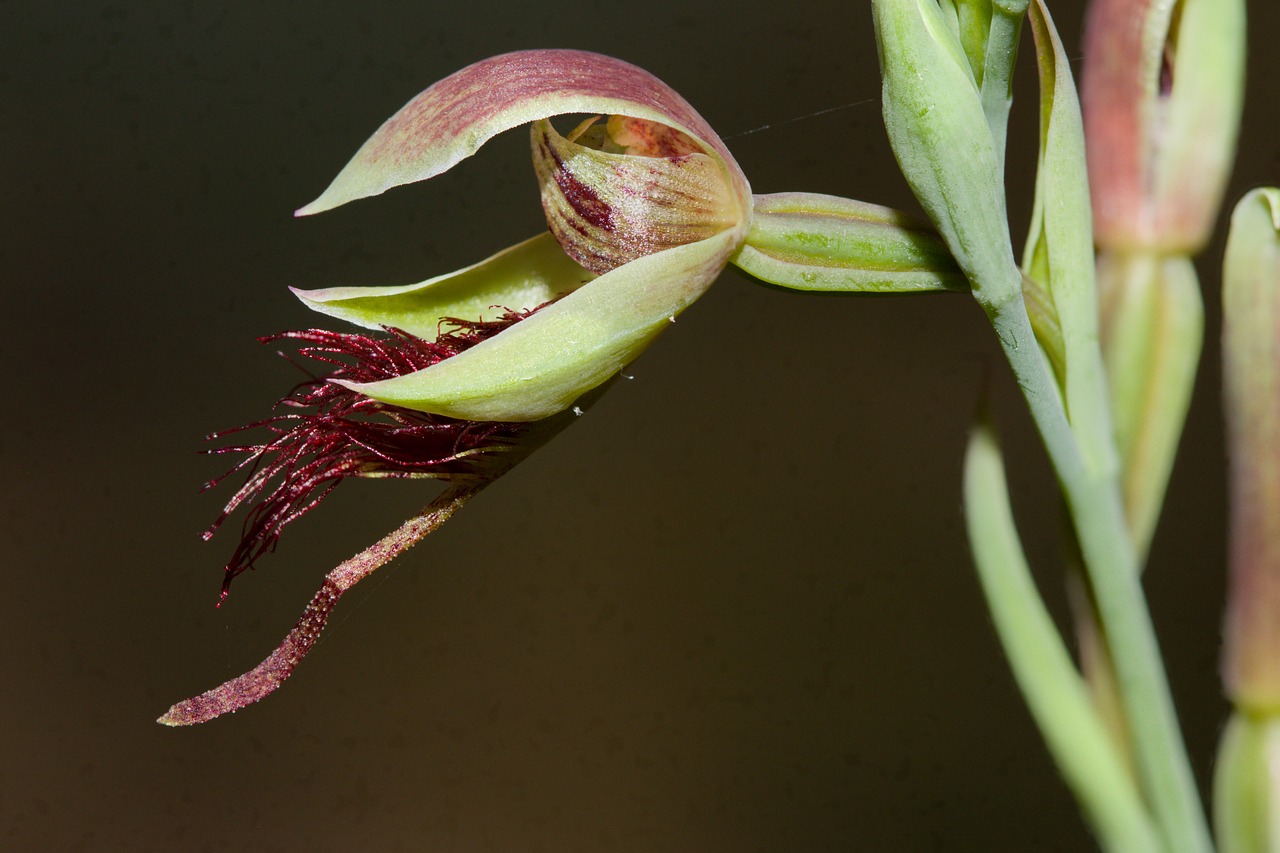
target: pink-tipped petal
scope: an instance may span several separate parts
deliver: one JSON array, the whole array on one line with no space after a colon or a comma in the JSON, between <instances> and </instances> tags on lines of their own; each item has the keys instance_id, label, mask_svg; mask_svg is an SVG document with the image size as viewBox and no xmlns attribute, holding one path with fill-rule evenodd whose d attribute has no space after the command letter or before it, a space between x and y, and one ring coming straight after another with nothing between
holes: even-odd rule
<instances>
[{"instance_id":1,"label":"pink-tipped petal","mask_svg":"<svg viewBox=\"0 0 1280 853\"><path fill-rule=\"evenodd\" d=\"M1240 120L1244 78L1245 0L1222 0L1212 3L1176 3L1165 0L1093 0L1086 19L1081 97L1084 113L1096 241L1105 248L1154 248L1184 253L1202 248L1213 228L1233 159Z\"/></svg>"},{"instance_id":2,"label":"pink-tipped petal","mask_svg":"<svg viewBox=\"0 0 1280 853\"><path fill-rule=\"evenodd\" d=\"M675 91L646 71L620 60L595 53L571 50L533 50L505 54L480 61L432 85L391 117L361 148L320 197L296 212L299 216L313 214L402 185L439 175L472 154L498 133L540 119L567 113L617 114L659 122L686 133L727 164L741 198L750 198L746 181L726 147L702 117Z\"/></svg>"}]
</instances>

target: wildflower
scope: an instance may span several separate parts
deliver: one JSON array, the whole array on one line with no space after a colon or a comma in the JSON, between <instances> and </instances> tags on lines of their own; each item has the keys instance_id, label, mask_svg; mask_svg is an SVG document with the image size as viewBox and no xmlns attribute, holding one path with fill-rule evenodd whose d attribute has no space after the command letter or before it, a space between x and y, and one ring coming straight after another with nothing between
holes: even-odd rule
<instances>
[{"instance_id":1,"label":"wildflower","mask_svg":"<svg viewBox=\"0 0 1280 853\"><path fill-rule=\"evenodd\" d=\"M1229 592L1221 664L1225 689L1235 708L1221 738L1215 773L1215 820L1223 850L1275 850L1280 843L1280 650L1280 367L1280 191L1273 187L1251 190L1234 208L1223 265L1223 383L1230 470Z\"/></svg>"},{"instance_id":2,"label":"wildflower","mask_svg":"<svg viewBox=\"0 0 1280 853\"><path fill-rule=\"evenodd\" d=\"M534 165L549 230L465 269L409 286L294 290L307 306L378 334L344 334L315 330L277 336L301 341L300 355L335 368L302 384L280 402L278 414L250 426L267 430L269 439L215 450L244 453L248 477L214 525L251 500L240 543L227 567L225 585L275 546L284 527L318 504L339 482L351 476L436 478L449 484L441 496L387 537L332 571L282 645L257 668L206 693L175 705L160 721L174 726L202 722L256 701L276 689L309 651L339 597L354 584L440 526L465 502L582 413L644 348L707 288L730 261L773 284L807 290L918 291L962 288L963 279L940 240L923 224L877 206L800 192L760 198L759 217L747 180L719 137L682 97L649 73L611 57L579 51L545 50L512 53L483 60L431 86L394 115L366 142L320 197L297 212L305 216L441 174L502 131L530 124ZM563 136L549 119L566 113L589 116Z\"/></svg>"},{"instance_id":3,"label":"wildflower","mask_svg":"<svg viewBox=\"0 0 1280 853\"><path fill-rule=\"evenodd\" d=\"M250 474L206 535L207 539L234 510L254 500L222 587L274 548L285 526L310 510L347 477L423 477L444 480L450 488L395 532L332 571L280 647L252 671L172 708L160 721L174 726L202 722L252 703L276 689L309 651L344 591L435 529L473 496L588 407L613 377L709 286L748 233L752 197L745 179L718 137L682 98L647 72L606 56L572 51L532 51L487 59L435 84L409 103L369 140L321 197L298 213L313 213L445 171L501 131L532 121L533 157L551 234L520 243L470 268L406 287L295 291L310 308L383 332L383 336L310 330L267 338L298 340L302 357L333 368L293 389L266 420L213 435L223 439L255 428L268 431L265 441L220 447L215 453L241 452ZM582 122L566 139L546 119L567 112L609 114Z\"/></svg>"},{"instance_id":4,"label":"wildflower","mask_svg":"<svg viewBox=\"0 0 1280 853\"><path fill-rule=\"evenodd\" d=\"M744 240L753 205L747 180L718 136L678 94L645 71L610 57L578 51L548 50L507 54L479 62L432 86L402 108L368 140L320 198L298 211L304 216L442 173L504 130L531 123L534 164L551 233L564 252L556 253L545 237L507 251L518 254L521 267L515 271L505 253L460 273L405 288L345 289L298 293L314 309L372 327L387 325L423 335L443 316L466 316L457 302L526 311L551 298L557 301L457 357L394 379L349 385L355 390L387 403L461 419L484 421L534 421L570 407L579 396L614 375L709 286ZM564 138L547 119L566 113L610 116L584 122Z\"/></svg>"}]
</instances>

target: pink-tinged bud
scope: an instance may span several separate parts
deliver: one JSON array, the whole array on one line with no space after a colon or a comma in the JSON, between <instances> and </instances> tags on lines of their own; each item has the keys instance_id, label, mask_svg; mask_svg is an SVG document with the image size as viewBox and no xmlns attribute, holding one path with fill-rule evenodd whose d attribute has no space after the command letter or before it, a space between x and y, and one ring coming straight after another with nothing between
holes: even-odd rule
<instances>
[{"instance_id":1,"label":"pink-tinged bud","mask_svg":"<svg viewBox=\"0 0 1280 853\"><path fill-rule=\"evenodd\" d=\"M1084 112L1095 235L1099 247L1114 249L1142 249L1192 254L1204 245L1212 229L1232 163L1239 126L1244 84L1244 0L1095 0L1089 6L1084 43L1085 59L1081 93Z\"/></svg>"},{"instance_id":2,"label":"pink-tinged bud","mask_svg":"<svg viewBox=\"0 0 1280 853\"><path fill-rule=\"evenodd\" d=\"M1236 705L1250 712L1280 714L1280 189L1254 190L1236 205L1224 265L1224 318L1223 349L1227 428L1231 470L1230 585L1223 666L1224 680Z\"/></svg>"}]
</instances>

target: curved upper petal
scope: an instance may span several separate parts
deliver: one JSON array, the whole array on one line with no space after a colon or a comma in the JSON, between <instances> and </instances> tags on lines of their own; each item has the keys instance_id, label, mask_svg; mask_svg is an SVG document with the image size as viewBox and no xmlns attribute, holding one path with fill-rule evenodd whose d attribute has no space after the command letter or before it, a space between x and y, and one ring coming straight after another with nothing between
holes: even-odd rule
<instances>
[{"instance_id":1,"label":"curved upper petal","mask_svg":"<svg viewBox=\"0 0 1280 853\"><path fill-rule=\"evenodd\" d=\"M367 141L319 198L297 211L298 216L322 212L359 198L377 195L393 187L437 176L472 154L496 134L536 120L567 113L618 114L654 121L671 126L693 137L706 151L723 160L745 208L751 194L744 176L724 144L706 122L679 94L648 72L621 60L590 52L570 50L532 50L505 54L477 62L432 85L397 112Z\"/></svg>"}]
</instances>

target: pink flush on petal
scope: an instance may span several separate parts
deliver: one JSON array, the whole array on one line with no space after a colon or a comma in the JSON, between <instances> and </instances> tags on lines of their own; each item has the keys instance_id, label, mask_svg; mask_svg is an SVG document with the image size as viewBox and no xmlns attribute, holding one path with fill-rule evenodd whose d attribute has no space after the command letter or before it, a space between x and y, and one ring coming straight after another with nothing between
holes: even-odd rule
<instances>
[{"instance_id":1,"label":"pink flush on petal","mask_svg":"<svg viewBox=\"0 0 1280 853\"><path fill-rule=\"evenodd\" d=\"M647 71L618 59L591 52L568 50L535 50L510 53L482 60L432 85L399 110L367 141L321 197L298 211L299 215L312 214L401 185L439 175L472 154L496 134L543 118L570 113L625 115L662 123L688 134L727 164L741 199L749 199L749 188L730 152L704 119L675 91Z\"/></svg>"}]
</instances>

